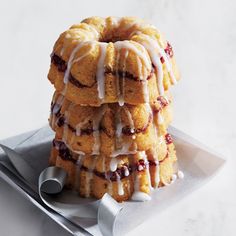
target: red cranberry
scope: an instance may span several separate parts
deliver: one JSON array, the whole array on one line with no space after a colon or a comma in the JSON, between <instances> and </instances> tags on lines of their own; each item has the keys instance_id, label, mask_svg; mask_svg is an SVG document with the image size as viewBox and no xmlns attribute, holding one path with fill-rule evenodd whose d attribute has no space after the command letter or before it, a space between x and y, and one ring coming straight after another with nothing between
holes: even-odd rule
<instances>
[{"instance_id":1,"label":"red cranberry","mask_svg":"<svg viewBox=\"0 0 236 236\"><path fill-rule=\"evenodd\" d=\"M57 121L57 123L58 127L62 127L64 125L65 121L65 120L64 116L63 116L59 117L59 119Z\"/></svg>"},{"instance_id":2,"label":"red cranberry","mask_svg":"<svg viewBox=\"0 0 236 236\"><path fill-rule=\"evenodd\" d=\"M160 60L163 65L165 61L163 57L161 57Z\"/></svg>"},{"instance_id":3,"label":"red cranberry","mask_svg":"<svg viewBox=\"0 0 236 236\"><path fill-rule=\"evenodd\" d=\"M168 132L165 136L166 144L168 145L172 143L173 141L173 140L170 134Z\"/></svg>"},{"instance_id":4,"label":"red cranberry","mask_svg":"<svg viewBox=\"0 0 236 236\"><path fill-rule=\"evenodd\" d=\"M51 63L55 64L57 68L60 72L65 72L67 67L65 61L55 54L52 54L51 59Z\"/></svg>"},{"instance_id":5,"label":"red cranberry","mask_svg":"<svg viewBox=\"0 0 236 236\"><path fill-rule=\"evenodd\" d=\"M157 99L157 100L160 104L162 108L168 105L168 102L163 96L159 96Z\"/></svg>"},{"instance_id":6,"label":"red cranberry","mask_svg":"<svg viewBox=\"0 0 236 236\"><path fill-rule=\"evenodd\" d=\"M172 47L169 42L167 42L167 46L165 50L166 53L170 58L173 57L173 51Z\"/></svg>"}]
</instances>

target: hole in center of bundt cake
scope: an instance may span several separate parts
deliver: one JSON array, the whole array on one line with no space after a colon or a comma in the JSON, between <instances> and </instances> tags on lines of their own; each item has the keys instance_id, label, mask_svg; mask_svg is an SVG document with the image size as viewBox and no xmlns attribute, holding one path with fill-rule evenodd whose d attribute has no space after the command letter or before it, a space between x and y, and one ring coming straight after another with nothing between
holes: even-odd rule
<instances>
[{"instance_id":1,"label":"hole in center of bundt cake","mask_svg":"<svg viewBox=\"0 0 236 236\"><path fill-rule=\"evenodd\" d=\"M104 37L100 40L98 41L108 43L110 43L110 42L114 43L118 41L128 40L125 38L121 39L123 38L116 36L111 37L111 35L109 35Z\"/></svg>"},{"instance_id":2,"label":"hole in center of bundt cake","mask_svg":"<svg viewBox=\"0 0 236 236\"><path fill-rule=\"evenodd\" d=\"M131 39L129 37L130 33L127 33L123 32L116 28L109 30L106 31L102 34L100 39L98 40L101 42L110 43L110 42L114 43L118 41L122 41L129 40Z\"/></svg>"}]
</instances>

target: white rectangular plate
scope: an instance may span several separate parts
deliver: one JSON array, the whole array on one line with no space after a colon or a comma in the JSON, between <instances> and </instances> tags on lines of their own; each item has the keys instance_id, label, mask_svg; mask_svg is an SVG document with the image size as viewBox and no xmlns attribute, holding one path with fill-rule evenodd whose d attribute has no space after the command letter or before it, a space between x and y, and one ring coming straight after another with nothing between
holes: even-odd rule
<instances>
[{"instance_id":1,"label":"white rectangular plate","mask_svg":"<svg viewBox=\"0 0 236 236\"><path fill-rule=\"evenodd\" d=\"M117 227L120 236L134 228L146 219L155 213L159 212L178 202L178 201L210 180L224 164L225 160L213 151L189 136L178 130L170 126L169 132L172 134L176 148L179 163L179 167L184 173L186 177L182 180L178 180L170 186L159 189L153 192L151 201L142 203L132 202L128 202L124 203L124 208L117 220ZM23 155L25 159L34 167L38 169L43 170L47 165L50 148L50 142L53 138L53 133L47 126L37 130L8 139L0 142L1 143L9 147L14 148ZM4 160L4 154L0 149L0 174L4 179L25 196L34 204L67 230L73 234L88 235L101 235L96 222L89 222L86 220L81 220L78 227L73 224L55 212L43 206L38 196L32 192L8 169L1 164Z\"/></svg>"}]
</instances>

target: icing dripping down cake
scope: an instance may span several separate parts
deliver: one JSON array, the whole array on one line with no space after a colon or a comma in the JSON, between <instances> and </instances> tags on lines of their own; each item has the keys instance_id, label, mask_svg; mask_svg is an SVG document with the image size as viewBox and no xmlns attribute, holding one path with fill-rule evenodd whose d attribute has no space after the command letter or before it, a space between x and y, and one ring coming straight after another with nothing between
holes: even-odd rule
<instances>
[{"instance_id":1,"label":"icing dripping down cake","mask_svg":"<svg viewBox=\"0 0 236 236\"><path fill-rule=\"evenodd\" d=\"M54 46L51 56L51 63L48 78L56 90L52 98L49 122L51 127L55 132L49 163L65 169L68 174L66 187L76 190L82 197L90 197L101 198L106 192L118 201L122 201L131 199L140 201L150 199L151 192L156 188L168 185L176 180L178 171L175 148L171 137L167 130L172 120L172 105L173 99L169 90L170 86L176 84L180 77L178 69L176 65L172 46L154 26L138 18L132 17L92 17L84 20L80 23L72 26L60 35Z\"/></svg>"}]
</instances>

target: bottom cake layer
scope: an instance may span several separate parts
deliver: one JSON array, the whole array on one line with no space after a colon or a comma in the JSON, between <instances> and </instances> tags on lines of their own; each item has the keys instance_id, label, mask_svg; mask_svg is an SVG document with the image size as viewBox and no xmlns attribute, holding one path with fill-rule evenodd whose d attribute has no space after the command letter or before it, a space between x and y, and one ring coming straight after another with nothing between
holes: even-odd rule
<instances>
[{"instance_id":1,"label":"bottom cake layer","mask_svg":"<svg viewBox=\"0 0 236 236\"><path fill-rule=\"evenodd\" d=\"M176 161L177 161L174 144L168 140L167 146L167 150L165 158L159 161L158 158L158 150L154 149L154 148L147 151L137 152L136 154L122 155L115 157L110 157L102 155L98 156L84 155L80 155L73 152L60 140L54 140L50 159L50 165L54 165L63 168L68 174L66 187L76 190L82 197L90 197L101 198L105 193L109 193L113 198L120 202L121 201L132 199L141 201L150 199L149 193L155 188L168 185L176 179L176 175L175 174L177 170Z\"/></svg>"}]
</instances>

